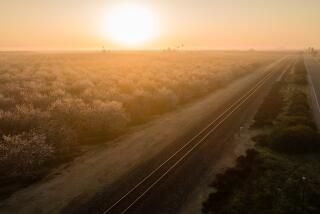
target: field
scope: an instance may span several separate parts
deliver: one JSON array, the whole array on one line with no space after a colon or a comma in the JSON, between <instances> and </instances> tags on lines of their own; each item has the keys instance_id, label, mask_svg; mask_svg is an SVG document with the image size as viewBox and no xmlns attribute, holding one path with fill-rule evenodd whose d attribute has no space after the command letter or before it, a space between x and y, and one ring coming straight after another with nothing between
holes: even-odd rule
<instances>
[{"instance_id":1,"label":"field","mask_svg":"<svg viewBox=\"0 0 320 214\"><path fill-rule=\"evenodd\" d=\"M0 53L0 141L1 157L0 172L2 179L33 179L39 177L48 166L58 163L72 157L80 151L79 145L88 145L106 141L115 137L126 131L128 127L150 120L152 116L172 110L187 102L220 88L234 80L255 70L262 65L279 58L280 54L264 52L167 52L129 52L95 53L18 53Z\"/></svg>"}]
</instances>

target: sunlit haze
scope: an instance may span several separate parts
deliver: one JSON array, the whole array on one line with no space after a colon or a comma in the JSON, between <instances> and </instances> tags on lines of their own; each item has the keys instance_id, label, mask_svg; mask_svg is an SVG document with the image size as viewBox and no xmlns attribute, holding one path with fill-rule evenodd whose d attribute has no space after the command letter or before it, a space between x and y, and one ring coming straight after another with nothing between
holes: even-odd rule
<instances>
[{"instance_id":1,"label":"sunlit haze","mask_svg":"<svg viewBox=\"0 0 320 214\"><path fill-rule=\"evenodd\" d=\"M151 39L155 36L156 31L155 29L159 27L151 10L140 5L134 4L120 4L106 11L105 19L102 19L101 29L105 36L111 40L116 42L120 45L124 45L133 46L141 44Z\"/></svg>"},{"instance_id":2,"label":"sunlit haze","mask_svg":"<svg viewBox=\"0 0 320 214\"><path fill-rule=\"evenodd\" d=\"M30 0L26 1L14 0L0 0L0 35L0 50L92 50L99 49L103 46L107 49L163 49L169 47L175 47L179 44L185 44L185 49L246 49L250 48L263 49L297 49L309 46L320 46L319 10L320 0L271 0L267 1L259 0L190 0L186 1L180 0L155 0L151 1L143 0L122 1L110 0L94 0L90 1L82 0Z\"/></svg>"},{"instance_id":3,"label":"sunlit haze","mask_svg":"<svg viewBox=\"0 0 320 214\"><path fill-rule=\"evenodd\" d=\"M320 213L320 0L0 0L0 214L50 214L54 213L101 214L135 213L144 214L208 214L212 213L253 214L280 214L284 213L303 214Z\"/></svg>"}]
</instances>

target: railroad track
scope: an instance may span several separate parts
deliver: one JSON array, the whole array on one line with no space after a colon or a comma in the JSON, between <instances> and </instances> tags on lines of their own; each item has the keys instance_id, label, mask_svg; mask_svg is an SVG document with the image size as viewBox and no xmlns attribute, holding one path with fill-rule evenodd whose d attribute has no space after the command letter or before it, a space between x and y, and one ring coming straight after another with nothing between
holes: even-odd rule
<instances>
[{"instance_id":1,"label":"railroad track","mask_svg":"<svg viewBox=\"0 0 320 214\"><path fill-rule=\"evenodd\" d=\"M218 128L236 111L252 97L255 95L259 88L260 88L274 75L284 66L280 66L280 69L273 69L269 72L263 77L248 91L241 97L233 103L227 107L228 108L196 135L182 146L178 150L162 163L131 189L118 200L114 203L107 209L102 214L119 213L128 213L131 208L147 193L175 168L182 163L185 158L201 144ZM284 73L285 71L288 69L284 69Z\"/></svg>"}]
</instances>

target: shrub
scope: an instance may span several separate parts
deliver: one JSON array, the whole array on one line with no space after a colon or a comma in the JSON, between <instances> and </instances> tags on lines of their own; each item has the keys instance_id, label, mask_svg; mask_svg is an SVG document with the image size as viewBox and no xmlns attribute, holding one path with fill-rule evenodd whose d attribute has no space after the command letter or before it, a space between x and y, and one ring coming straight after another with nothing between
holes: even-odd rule
<instances>
[{"instance_id":1,"label":"shrub","mask_svg":"<svg viewBox=\"0 0 320 214\"><path fill-rule=\"evenodd\" d=\"M274 120L278 116L282 109L284 104L283 96L282 96L280 91L281 89L281 82L276 82L271 89L269 93L266 97L263 102L260 106L257 113L256 114L254 120L255 121L253 125L255 127L260 127L265 126L272 125Z\"/></svg>"},{"instance_id":2,"label":"shrub","mask_svg":"<svg viewBox=\"0 0 320 214\"><path fill-rule=\"evenodd\" d=\"M319 150L319 141L320 139L318 133L313 129L307 126L303 125L295 125L297 126L284 127L280 127L275 129L272 133L270 137L271 138L270 143L271 148L281 152L296 154L297 153L305 153L314 152Z\"/></svg>"},{"instance_id":3,"label":"shrub","mask_svg":"<svg viewBox=\"0 0 320 214\"><path fill-rule=\"evenodd\" d=\"M34 132L27 133L23 133L18 135L11 135L3 136L3 140L0 144L0 170L2 177L17 179L34 179L43 173L44 166L53 156L54 151L52 146L46 143L46 137L42 134Z\"/></svg>"},{"instance_id":4,"label":"shrub","mask_svg":"<svg viewBox=\"0 0 320 214\"><path fill-rule=\"evenodd\" d=\"M290 98L290 103L288 107L287 114L297 116L297 115L302 116L308 116L310 113L310 109L307 96L306 95L306 94L301 91L294 91L293 95Z\"/></svg>"},{"instance_id":5,"label":"shrub","mask_svg":"<svg viewBox=\"0 0 320 214\"><path fill-rule=\"evenodd\" d=\"M129 122L129 118L124 109L121 103L114 101L110 102L94 101L94 103L87 108L83 113L82 121L78 124L77 129L81 132L80 135L83 134L86 136L103 135L105 136L112 135L119 132L125 128Z\"/></svg>"},{"instance_id":6,"label":"shrub","mask_svg":"<svg viewBox=\"0 0 320 214\"><path fill-rule=\"evenodd\" d=\"M319 213L320 208L319 189L320 184L319 175L319 167L317 155L311 156L315 158L288 158L288 156L265 148L257 147L258 154L256 159L246 160L246 156L241 158L245 160L246 164L241 164L238 160L235 167L226 171L225 173L220 175L212 185L217 190L210 193L209 197L203 204L203 213L226 214L257 214L268 214L273 213L280 214L308 214ZM306 180L300 178L304 176Z\"/></svg>"},{"instance_id":7,"label":"shrub","mask_svg":"<svg viewBox=\"0 0 320 214\"><path fill-rule=\"evenodd\" d=\"M227 207L230 200L236 189L240 187L247 182L247 178L251 177L255 179L260 173L259 165L261 161L259 154L255 149L249 149L244 156L239 157L236 162L236 166L227 170L222 174L218 174L215 181L210 185L216 189L216 192L210 194L208 199L203 204L202 209L203 213L224 213L224 211Z\"/></svg>"},{"instance_id":8,"label":"shrub","mask_svg":"<svg viewBox=\"0 0 320 214\"><path fill-rule=\"evenodd\" d=\"M74 156L80 152L78 137L75 130L74 130L70 127L63 124L57 123L57 121L49 121L49 122L38 129L38 132L41 133L46 136L46 143L54 148L54 156L57 160L58 161L63 160L74 157Z\"/></svg>"},{"instance_id":9,"label":"shrub","mask_svg":"<svg viewBox=\"0 0 320 214\"><path fill-rule=\"evenodd\" d=\"M285 127L296 126L297 124L309 127L315 130L316 130L316 125L312 119L308 116L302 116L298 115L296 116L282 116L280 120L281 121L280 123L282 124L277 124Z\"/></svg>"},{"instance_id":10,"label":"shrub","mask_svg":"<svg viewBox=\"0 0 320 214\"><path fill-rule=\"evenodd\" d=\"M299 60L297 64L296 64L294 77L293 80L294 83L300 85L306 85L307 83L306 73L307 73L304 63L303 59Z\"/></svg>"},{"instance_id":11,"label":"shrub","mask_svg":"<svg viewBox=\"0 0 320 214\"><path fill-rule=\"evenodd\" d=\"M15 135L24 132L28 132L33 129L38 129L36 128L40 127L47 122L49 118L49 114L46 112L40 111L39 109L35 109L33 106L29 105L18 105L11 111L6 111L0 110L0 135Z\"/></svg>"}]
</instances>

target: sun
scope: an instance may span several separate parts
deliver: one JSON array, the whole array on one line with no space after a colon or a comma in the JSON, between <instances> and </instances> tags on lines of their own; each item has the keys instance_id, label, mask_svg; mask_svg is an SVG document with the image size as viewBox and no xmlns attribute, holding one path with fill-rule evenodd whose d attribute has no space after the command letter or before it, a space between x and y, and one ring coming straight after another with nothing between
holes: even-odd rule
<instances>
[{"instance_id":1,"label":"sun","mask_svg":"<svg viewBox=\"0 0 320 214\"><path fill-rule=\"evenodd\" d=\"M122 4L114 7L109 10L105 18L104 25L105 36L106 36L113 41L121 45L130 46L134 46L139 45L148 41L155 37L156 33L156 22L154 14L150 9L141 5L135 4Z\"/></svg>"}]
</instances>

